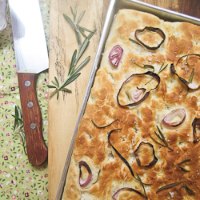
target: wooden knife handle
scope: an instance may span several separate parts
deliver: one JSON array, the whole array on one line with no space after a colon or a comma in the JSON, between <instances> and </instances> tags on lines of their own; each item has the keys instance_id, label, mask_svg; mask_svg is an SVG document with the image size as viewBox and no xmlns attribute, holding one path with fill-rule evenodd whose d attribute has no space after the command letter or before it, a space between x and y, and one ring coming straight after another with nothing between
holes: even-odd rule
<instances>
[{"instance_id":1,"label":"wooden knife handle","mask_svg":"<svg viewBox=\"0 0 200 200\"><path fill-rule=\"evenodd\" d=\"M43 138L42 131L42 118L40 109L37 98L36 89L36 79L37 75L36 74L26 73L18 73L19 90L21 102L23 120L25 135L28 158L31 164L35 166L39 166L43 164L47 159L48 151Z\"/></svg>"}]
</instances>

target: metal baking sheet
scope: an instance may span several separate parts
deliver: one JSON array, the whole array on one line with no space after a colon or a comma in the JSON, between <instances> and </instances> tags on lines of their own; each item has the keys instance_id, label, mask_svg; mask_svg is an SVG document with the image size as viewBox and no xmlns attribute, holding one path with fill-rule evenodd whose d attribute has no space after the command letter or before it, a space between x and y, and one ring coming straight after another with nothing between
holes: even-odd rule
<instances>
[{"instance_id":1,"label":"metal baking sheet","mask_svg":"<svg viewBox=\"0 0 200 200\"><path fill-rule=\"evenodd\" d=\"M88 99L90 95L90 92L94 82L95 76L97 70L100 65L106 41L108 37L112 23L117 12L121 9L132 9L149 13L153 14L166 21L175 22L189 22L198 25L200 25L200 19L176 12L145 3L137 0L110 0L110 2L105 20L104 25L101 36L96 55L93 65L89 81L87 88L86 94L84 98L82 108L77 121L72 139L68 154L66 160L60 183L58 189L57 193L56 200L61 200L62 198L66 180L67 174L71 159L71 156L73 151L74 141L75 141L78 130L79 124L81 120L81 119L84 114Z\"/></svg>"}]
</instances>

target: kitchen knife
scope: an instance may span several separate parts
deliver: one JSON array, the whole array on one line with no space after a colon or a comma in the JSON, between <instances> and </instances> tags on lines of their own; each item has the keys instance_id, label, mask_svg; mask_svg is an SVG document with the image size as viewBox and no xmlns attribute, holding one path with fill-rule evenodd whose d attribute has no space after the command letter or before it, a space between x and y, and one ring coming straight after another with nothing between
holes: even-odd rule
<instances>
[{"instance_id":1,"label":"kitchen knife","mask_svg":"<svg viewBox=\"0 0 200 200\"><path fill-rule=\"evenodd\" d=\"M48 57L46 44L44 31L42 21L39 4L39 0L9 0L9 4L11 17L14 45L18 78L19 88L21 103L23 119L27 150L28 158L31 164L35 166L39 166L43 164L47 159L48 152L43 138L42 131L42 120L41 113L37 98L36 89L36 82L37 74L47 69L48 67Z\"/></svg>"}]
</instances>

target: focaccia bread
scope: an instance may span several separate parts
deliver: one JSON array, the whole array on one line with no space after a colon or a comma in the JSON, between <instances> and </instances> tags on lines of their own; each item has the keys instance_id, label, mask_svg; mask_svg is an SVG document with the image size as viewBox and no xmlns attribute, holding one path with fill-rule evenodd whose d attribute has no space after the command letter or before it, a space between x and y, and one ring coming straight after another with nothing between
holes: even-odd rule
<instances>
[{"instance_id":1,"label":"focaccia bread","mask_svg":"<svg viewBox=\"0 0 200 200\"><path fill-rule=\"evenodd\" d=\"M106 45L100 67L97 72L84 115L80 123L63 194L63 200L141 200L145 199L158 200L172 199L179 200L193 199L200 200L200 120L200 109L199 105L200 93L199 89L200 79L200 27L186 22L170 22L164 21L151 14L127 9L123 9L118 12L114 20Z\"/></svg>"}]
</instances>

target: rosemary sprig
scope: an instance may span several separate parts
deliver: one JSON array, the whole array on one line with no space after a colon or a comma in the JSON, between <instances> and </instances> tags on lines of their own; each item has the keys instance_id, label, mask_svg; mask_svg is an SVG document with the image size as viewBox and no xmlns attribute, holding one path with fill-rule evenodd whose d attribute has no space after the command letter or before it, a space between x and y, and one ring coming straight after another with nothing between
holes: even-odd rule
<instances>
[{"instance_id":1,"label":"rosemary sprig","mask_svg":"<svg viewBox=\"0 0 200 200\"><path fill-rule=\"evenodd\" d=\"M166 140L163 133L162 133L161 129L157 126L156 125L158 132L154 131L156 132L154 132L156 136L159 141L159 142L156 140L150 135L150 137L153 141L159 145L160 145L167 148L171 151L172 151L174 150L170 147L169 146L169 145Z\"/></svg>"},{"instance_id":2,"label":"rosemary sprig","mask_svg":"<svg viewBox=\"0 0 200 200\"><path fill-rule=\"evenodd\" d=\"M14 118L14 124L13 129L15 132L16 133L20 136L22 143L25 155L26 153L27 155L26 148L26 144L25 135L23 131L23 123L22 114L21 110L19 106L15 106L15 114L11 116L15 117Z\"/></svg>"},{"instance_id":3,"label":"rosemary sprig","mask_svg":"<svg viewBox=\"0 0 200 200\"><path fill-rule=\"evenodd\" d=\"M97 30L93 30L93 31L81 26L80 23L85 14L85 11L82 11L78 17L77 14L77 10L72 8L71 6L70 9L70 10L73 17L73 19L71 19L68 15L64 14L63 15L63 16L68 23L70 25L72 29L75 33L76 39L79 46L82 44L82 35L85 38L91 39L91 38L94 34L96 31ZM87 37L88 32L89 34Z\"/></svg>"},{"instance_id":4,"label":"rosemary sprig","mask_svg":"<svg viewBox=\"0 0 200 200\"><path fill-rule=\"evenodd\" d=\"M76 39L78 43L78 45L81 45L82 41L81 43L81 34L78 28L78 25L81 21L85 13L85 11L81 12L81 13L77 18L77 10L72 8L71 6L70 9L70 10L73 17L73 19L71 19L68 15L64 14L63 15L63 16L68 23L71 27L75 33Z\"/></svg>"},{"instance_id":5,"label":"rosemary sprig","mask_svg":"<svg viewBox=\"0 0 200 200\"><path fill-rule=\"evenodd\" d=\"M164 190L170 189L177 186L181 184L181 182L174 182L176 183L171 183L167 185L165 185L159 188L156 192L157 193L158 193Z\"/></svg>"},{"instance_id":6,"label":"rosemary sprig","mask_svg":"<svg viewBox=\"0 0 200 200\"><path fill-rule=\"evenodd\" d=\"M95 30L92 31L86 28L81 26L80 23L85 14L85 11L81 12L81 13L78 17L77 12L77 10L73 9L70 7L72 18L64 14L63 15L65 19L71 27L75 34L76 38L79 48L74 51L72 55L68 73L66 80L61 84L59 82L57 77L54 77L54 79L48 87L53 89L55 90L51 93L50 97L52 97L57 94L57 100L59 97L59 93L61 92L68 93L72 93L72 91L66 87L69 85L78 78L81 74L81 70L88 64L90 60L90 56L86 57L81 63L80 60L88 47L90 42L90 40L95 33L97 31ZM82 43L82 39L83 37L84 41Z\"/></svg>"}]
</instances>

